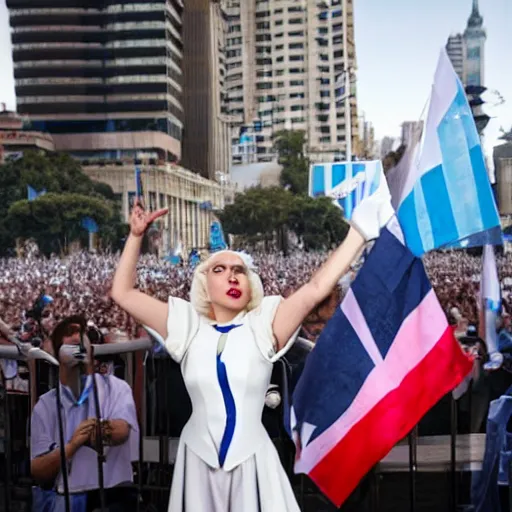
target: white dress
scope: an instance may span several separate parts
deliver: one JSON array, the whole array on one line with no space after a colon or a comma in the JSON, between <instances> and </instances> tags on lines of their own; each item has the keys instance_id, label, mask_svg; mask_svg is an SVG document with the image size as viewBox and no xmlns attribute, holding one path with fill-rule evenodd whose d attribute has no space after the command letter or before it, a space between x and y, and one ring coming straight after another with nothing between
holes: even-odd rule
<instances>
[{"instance_id":1,"label":"white dress","mask_svg":"<svg viewBox=\"0 0 512 512\"><path fill-rule=\"evenodd\" d=\"M293 512L300 511L287 476L283 469L277 452L261 422L265 396L272 372L272 364L288 350L295 339L296 333L281 351L276 353L272 328L273 317L282 298L278 296L264 297L261 305L251 312L238 315L229 325L216 326L196 312L189 302L174 298L169 298L168 337L162 341L172 358L180 364L184 380L192 402L193 414L182 431L175 465L168 512ZM224 348L218 355L218 345ZM148 329L159 339L157 334Z\"/></svg>"}]
</instances>

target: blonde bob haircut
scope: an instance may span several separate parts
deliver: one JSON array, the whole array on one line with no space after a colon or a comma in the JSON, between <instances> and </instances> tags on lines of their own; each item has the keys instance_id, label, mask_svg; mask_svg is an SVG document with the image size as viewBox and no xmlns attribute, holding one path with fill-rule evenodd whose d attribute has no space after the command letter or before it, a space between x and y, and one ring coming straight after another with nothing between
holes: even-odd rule
<instances>
[{"instance_id":1,"label":"blonde bob haircut","mask_svg":"<svg viewBox=\"0 0 512 512\"><path fill-rule=\"evenodd\" d=\"M227 250L223 250L213 254L207 259L196 267L191 284L190 295L190 301L195 310L202 316L209 318L212 309L207 289L207 272L211 267L212 259L217 258L219 254L226 253L234 254L242 260L243 264L246 269L251 293L251 298L245 309L248 312L258 307L262 302L264 295L263 285L259 276L256 272L252 259L248 254L241 252Z\"/></svg>"}]
</instances>

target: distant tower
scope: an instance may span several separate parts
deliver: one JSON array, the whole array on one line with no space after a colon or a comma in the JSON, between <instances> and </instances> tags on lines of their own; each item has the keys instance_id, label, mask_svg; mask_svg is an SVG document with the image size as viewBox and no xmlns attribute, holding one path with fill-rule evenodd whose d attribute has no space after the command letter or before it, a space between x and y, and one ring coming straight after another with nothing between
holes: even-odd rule
<instances>
[{"instance_id":1,"label":"distant tower","mask_svg":"<svg viewBox=\"0 0 512 512\"><path fill-rule=\"evenodd\" d=\"M464 81L466 85L484 85L484 49L486 38L486 32L483 26L483 18L479 11L478 0L473 0L473 5L471 14L468 20L467 26L463 35L465 43L465 79Z\"/></svg>"}]
</instances>

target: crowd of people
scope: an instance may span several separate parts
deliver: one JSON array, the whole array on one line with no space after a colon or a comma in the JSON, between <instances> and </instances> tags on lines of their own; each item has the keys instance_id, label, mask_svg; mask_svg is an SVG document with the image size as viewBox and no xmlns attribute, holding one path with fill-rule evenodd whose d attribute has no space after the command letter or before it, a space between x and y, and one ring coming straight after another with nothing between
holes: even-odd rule
<instances>
[{"instance_id":1,"label":"crowd of people","mask_svg":"<svg viewBox=\"0 0 512 512\"><path fill-rule=\"evenodd\" d=\"M112 301L109 294L115 267L119 256L115 254L92 254L81 252L62 259L57 257L46 259L31 256L24 258L0 259L0 317L9 325L16 327L21 324L23 312L30 308L42 290L54 300L45 312L44 322L50 330L52 323L77 312L83 313L101 329L133 337L138 331L138 325ZM461 251L432 253L427 255L424 260L431 282L444 309L448 313L456 307L470 324L478 322L477 300L480 284L481 258L469 255ZM266 294L279 294L286 296L306 282L325 259L326 254L297 252L286 257L279 254L253 254ZM193 268L185 263L175 266L152 255L141 256L138 271L138 287L165 301L169 295L187 299ZM504 312L512 314L512 253L496 257L501 284ZM339 292L331 303L340 300Z\"/></svg>"}]
</instances>

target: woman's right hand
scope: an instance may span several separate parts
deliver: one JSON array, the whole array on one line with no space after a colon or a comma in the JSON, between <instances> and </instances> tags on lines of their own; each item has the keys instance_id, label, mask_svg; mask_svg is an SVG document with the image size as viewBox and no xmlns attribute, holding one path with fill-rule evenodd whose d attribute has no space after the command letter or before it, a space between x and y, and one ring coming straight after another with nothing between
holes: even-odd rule
<instances>
[{"instance_id":1,"label":"woman's right hand","mask_svg":"<svg viewBox=\"0 0 512 512\"><path fill-rule=\"evenodd\" d=\"M140 201L137 199L131 213L129 222L130 228L130 233L137 238L143 236L148 227L157 219L168 213L168 208L161 209L151 213L146 212L141 205Z\"/></svg>"}]
</instances>

